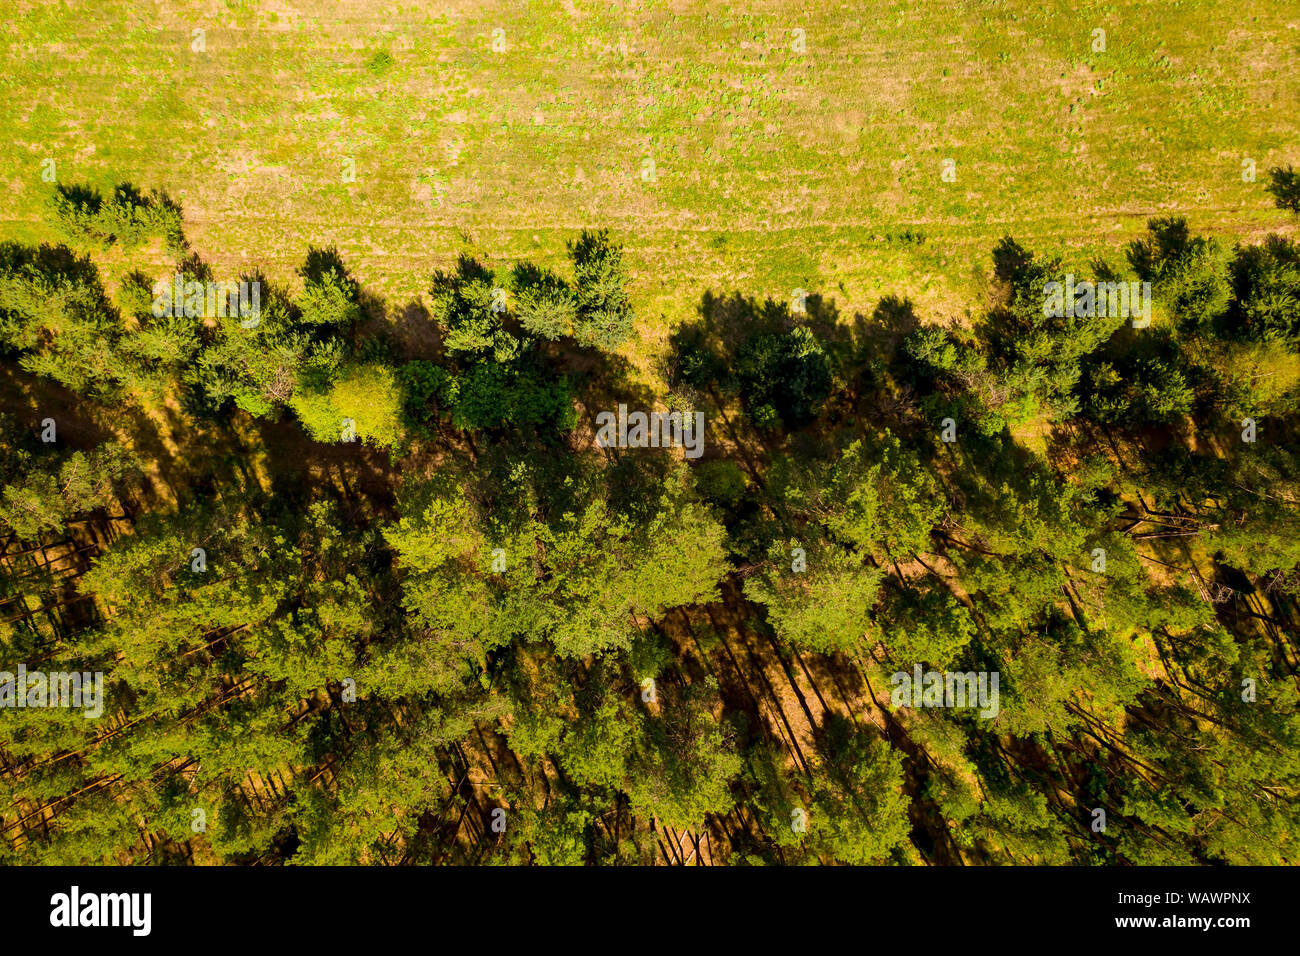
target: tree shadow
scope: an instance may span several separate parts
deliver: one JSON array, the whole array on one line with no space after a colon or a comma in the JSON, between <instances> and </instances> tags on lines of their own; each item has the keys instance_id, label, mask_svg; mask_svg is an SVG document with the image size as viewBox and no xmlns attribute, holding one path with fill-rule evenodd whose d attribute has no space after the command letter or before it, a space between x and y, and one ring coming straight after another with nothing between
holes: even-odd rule
<instances>
[{"instance_id":1,"label":"tree shadow","mask_svg":"<svg viewBox=\"0 0 1300 956\"><path fill-rule=\"evenodd\" d=\"M382 323L392 331L402 356L407 359L434 359L442 353L443 332L434 321L427 306L418 300L410 300L403 304L388 308L379 297L370 298L367 294L365 311L372 316L382 315ZM362 335L379 323L375 321L359 331ZM369 305L372 300L375 304Z\"/></svg>"}]
</instances>

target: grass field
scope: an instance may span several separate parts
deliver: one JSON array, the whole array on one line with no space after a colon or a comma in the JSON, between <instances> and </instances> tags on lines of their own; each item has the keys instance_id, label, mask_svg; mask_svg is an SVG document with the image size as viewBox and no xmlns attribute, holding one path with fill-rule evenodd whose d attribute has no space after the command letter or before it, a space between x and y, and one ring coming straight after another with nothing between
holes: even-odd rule
<instances>
[{"instance_id":1,"label":"grass field","mask_svg":"<svg viewBox=\"0 0 1300 956\"><path fill-rule=\"evenodd\" d=\"M336 243L367 288L399 306L422 295L430 271L466 248L494 262L561 259L566 238L583 226L609 226L628 246L642 338L633 355L648 360L670 327L692 315L706 288L785 298L797 287L823 292L845 313L868 313L884 293L908 293L927 319L963 314L995 240L1009 232L1034 249L1060 249L1079 266L1139 233L1150 215L1177 211L1197 229L1242 238L1295 230L1263 190L1269 165L1300 161L1300 7L1207 0L1161 3L874 2L812 5L771 0L728 6L703 2L639 3L613 13L605 3L452 2L150 3L88 0L52 5L21 0L7 4L0 39L0 163L5 173L0 239L41 240L42 160L54 159L59 181L165 189L183 203L190 241L221 275L260 264L273 279L289 280L308 243ZM1259 183L1242 182L1245 157L1257 163ZM940 179L943 160L955 160L955 183ZM1106 52L1093 52L1094 29L1104 29Z\"/></svg>"}]
</instances>

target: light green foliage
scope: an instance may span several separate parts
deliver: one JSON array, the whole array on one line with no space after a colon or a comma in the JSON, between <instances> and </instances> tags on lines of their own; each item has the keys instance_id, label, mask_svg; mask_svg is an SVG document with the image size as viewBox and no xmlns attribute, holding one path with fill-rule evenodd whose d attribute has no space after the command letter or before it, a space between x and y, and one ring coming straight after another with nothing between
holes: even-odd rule
<instances>
[{"instance_id":1,"label":"light green foliage","mask_svg":"<svg viewBox=\"0 0 1300 956\"><path fill-rule=\"evenodd\" d=\"M1191 236L1186 221L1178 216L1151 219L1148 224L1149 235L1132 243L1128 251L1129 262L1141 278L1151 282L1153 295L1183 329L1207 328L1217 321L1227 309L1232 290L1229 273L1230 251L1218 239Z\"/></svg>"},{"instance_id":2,"label":"light green foliage","mask_svg":"<svg viewBox=\"0 0 1300 956\"><path fill-rule=\"evenodd\" d=\"M138 474L139 460L120 446L107 443L88 454L73 451L52 468L53 463L29 457L25 462L25 472L12 484L6 483L0 493L0 522L9 527L22 539L36 539L49 532L61 533L69 519L98 508L110 508L117 500L117 488L129 477Z\"/></svg>"},{"instance_id":3,"label":"light green foliage","mask_svg":"<svg viewBox=\"0 0 1300 956\"><path fill-rule=\"evenodd\" d=\"M380 448L391 448L401 440L403 434L402 417L402 397L393 371L384 366L362 365L342 369L326 391L302 387L295 391L289 403L312 438L324 442L337 442L343 439L344 422L349 419L353 422L357 439Z\"/></svg>"},{"instance_id":4,"label":"light green foliage","mask_svg":"<svg viewBox=\"0 0 1300 956\"><path fill-rule=\"evenodd\" d=\"M502 311L494 311L494 305L504 305L494 291L498 287L491 272L467 257L461 256L454 273L436 272L432 281L430 312L434 322L444 331L443 348L449 354L463 361L488 358L499 363L509 362L519 355L523 343L501 326Z\"/></svg>"},{"instance_id":5,"label":"light green foliage","mask_svg":"<svg viewBox=\"0 0 1300 956\"><path fill-rule=\"evenodd\" d=\"M877 619L881 638L893 661L903 670L909 670L914 663L922 662L936 669L956 664L958 657L975 634L975 625L969 612L942 584L928 582L914 587L889 591Z\"/></svg>"},{"instance_id":6,"label":"light green foliage","mask_svg":"<svg viewBox=\"0 0 1300 956\"><path fill-rule=\"evenodd\" d=\"M542 590L553 610L551 638L560 654L579 657L627 645L638 630L638 621L655 620L671 607L710 601L717 593L717 582L725 569L722 543L723 531L703 506L687 497L676 478L670 480L650 521L639 527L610 512L606 504L597 500L579 514L569 515L544 538L556 572Z\"/></svg>"},{"instance_id":7,"label":"light green foliage","mask_svg":"<svg viewBox=\"0 0 1300 956\"><path fill-rule=\"evenodd\" d=\"M516 309L520 325L528 332L546 339L556 339L577 337L578 305L575 295L564 280L553 272L540 270L530 263L518 263L510 274L511 286L516 292Z\"/></svg>"},{"instance_id":8,"label":"light green foliage","mask_svg":"<svg viewBox=\"0 0 1300 956\"><path fill-rule=\"evenodd\" d=\"M825 522L830 531L861 554L869 554L880 560L901 559L928 549L930 531L942 518L945 504L932 475L926 471L915 454L903 448L898 438L887 433L879 448L870 448L860 441L853 443L844 453L832 474L824 508L830 513Z\"/></svg>"},{"instance_id":9,"label":"light green foliage","mask_svg":"<svg viewBox=\"0 0 1300 956\"><path fill-rule=\"evenodd\" d=\"M539 810L527 806L517 812L506 830L511 844L519 850L519 858L510 862L531 862L541 866L579 866L588 861L588 831L594 820L593 814L575 801L559 798Z\"/></svg>"},{"instance_id":10,"label":"light green foliage","mask_svg":"<svg viewBox=\"0 0 1300 956\"><path fill-rule=\"evenodd\" d=\"M860 557L834 544L806 548L807 571L792 571L791 552L799 543L791 541L775 544L769 554L770 570L745 581L745 597L765 606L768 619L778 635L798 647L824 652L859 649L868 629L868 612L875 602L882 575L879 570L864 565Z\"/></svg>"},{"instance_id":11,"label":"light green foliage","mask_svg":"<svg viewBox=\"0 0 1300 956\"><path fill-rule=\"evenodd\" d=\"M349 330L360 318L360 293L358 283L348 275L336 250L310 248L304 266L298 271L304 281L304 290L297 300L302 323L309 327L323 327L327 329Z\"/></svg>"},{"instance_id":12,"label":"light green foliage","mask_svg":"<svg viewBox=\"0 0 1300 956\"><path fill-rule=\"evenodd\" d=\"M723 531L704 506L691 497L683 474L675 473L664 480L657 499L641 521L614 513L598 491L576 510L555 516L551 521L485 514L453 483L424 489L420 512L404 517L386 533L412 574L406 582L407 601L427 624L467 637L477 635L470 643L509 640L514 633L548 637L562 656L578 657L629 646L643 624L658 618L669 608L710 599L725 568L722 545ZM491 571L492 550L503 548L507 569L502 576Z\"/></svg>"},{"instance_id":13,"label":"light green foliage","mask_svg":"<svg viewBox=\"0 0 1300 956\"><path fill-rule=\"evenodd\" d=\"M123 372L112 352L121 331L96 271L88 259L76 257L65 249L33 249L12 244L0 245L0 341L18 353L20 366L31 373L52 378L75 393L95 397L113 398L120 393Z\"/></svg>"},{"instance_id":14,"label":"light green foliage","mask_svg":"<svg viewBox=\"0 0 1300 956\"><path fill-rule=\"evenodd\" d=\"M106 248L116 244L131 249L153 236L162 236L169 253L179 256L187 246L182 233L180 208L165 195L156 193L146 197L129 184L119 184L107 199L90 187L58 185L48 199L52 222L61 239L75 246L97 245Z\"/></svg>"}]
</instances>

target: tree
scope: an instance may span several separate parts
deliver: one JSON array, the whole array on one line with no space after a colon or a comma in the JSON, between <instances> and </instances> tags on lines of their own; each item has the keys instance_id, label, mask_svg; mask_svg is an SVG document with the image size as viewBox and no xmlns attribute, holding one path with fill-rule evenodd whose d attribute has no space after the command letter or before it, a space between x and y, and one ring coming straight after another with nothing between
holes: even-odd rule
<instances>
[{"instance_id":1,"label":"tree","mask_svg":"<svg viewBox=\"0 0 1300 956\"><path fill-rule=\"evenodd\" d=\"M516 294L516 309L520 324L527 332L546 339L577 338L579 319L577 298L566 282L552 271L540 269L528 262L520 262L511 271L511 285Z\"/></svg>"},{"instance_id":2,"label":"tree","mask_svg":"<svg viewBox=\"0 0 1300 956\"><path fill-rule=\"evenodd\" d=\"M831 388L830 363L825 353L809 327L800 325L785 334L763 335L748 339L741 345L736 358L736 373L749 414L756 424L764 428L784 427L793 429L806 424L816 417Z\"/></svg>"},{"instance_id":3,"label":"tree","mask_svg":"<svg viewBox=\"0 0 1300 956\"><path fill-rule=\"evenodd\" d=\"M1168 311L1183 329L1212 328L1227 311L1231 294L1229 270L1230 253L1217 239L1192 236L1182 217L1158 217L1148 221L1148 236L1130 243L1127 252L1128 261L1141 279L1151 282L1156 303Z\"/></svg>"},{"instance_id":4,"label":"tree","mask_svg":"<svg viewBox=\"0 0 1300 956\"><path fill-rule=\"evenodd\" d=\"M97 245L107 248L117 243L130 250L155 234L163 237L169 254L179 258L186 248L182 227L182 215L180 207L162 192L145 196L129 182L115 186L112 196L106 200L94 188L83 185L57 185L49 200L52 223L63 240L74 245Z\"/></svg>"},{"instance_id":5,"label":"tree","mask_svg":"<svg viewBox=\"0 0 1300 956\"><path fill-rule=\"evenodd\" d=\"M361 316L359 284L348 273L335 247L320 249L310 247L305 264L297 271L304 281L304 288L296 303L304 326L341 334L350 332Z\"/></svg>"},{"instance_id":6,"label":"tree","mask_svg":"<svg viewBox=\"0 0 1300 956\"><path fill-rule=\"evenodd\" d=\"M37 249L10 243L0 245L0 341L19 355L19 366L32 373L52 378L75 393L93 398L116 399L122 392L123 362L116 349L122 332L114 311L105 294L97 271L88 258L78 257L65 247L43 246Z\"/></svg>"},{"instance_id":7,"label":"tree","mask_svg":"<svg viewBox=\"0 0 1300 956\"><path fill-rule=\"evenodd\" d=\"M857 440L844 451L831 476L827 493L819 504L828 514L826 524L830 532L860 553L870 555L879 560L897 560L928 549L932 528L939 523L946 508L934 477L924 468L917 454L904 448L898 438L886 431L881 442L873 446Z\"/></svg>"},{"instance_id":8,"label":"tree","mask_svg":"<svg viewBox=\"0 0 1300 956\"><path fill-rule=\"evenodd\" d=\"M247 281L261 283L260 314L256 325L248 325L235 314L217 318L213 328L206 333L203 349L184 377L191 390L195 404L209 414L219 414L231 403L254 417L273 417L290 400L304 372L313 373L317 380L327 379L339 360L338 349L313 343L310 337L296 328L295 307L287 295L267 282L260 274L253 274Z\"/></svg>"},{"instance_id":9,"label":"tree","mask_svg":"<svg viewBox=\"0 0 1300 956\"><path fill-rule=\"evenodd\" d=\"M1271 182L1266 188L1269 193L1273 195L1275 204L1278 208L1300 214L1300 174L1289 164L1284 168L1280 167L1273 167L1270 171Z\"/></svg>"},{"instance_id":10,"label":"tree","mask_svg":"<svg viewBox=\"0 0 1300 956\"><path fill-rule=\"evenodd\" d=\"M680 688L665 688L658 715L645 721L643 736L627 786L634 810L655 817L670 827L684 828L700 825L708 814L727 814L735 803L729 786L742 770L742 760L735 752L731 734L714 716L718 707L716 682L709 681Z\"/></svg>"},{"instance_id":11,"label":"tree","mask_svg":"<svg viewBox=\"0 0 1300 956\"><path fill-rule=\"evenodd\" d=\"M575 336L580 344L593 346L603 350L613 350L633 333L634 315L626 292L627 276L623 262L622 247L611 239L606 229L595 231L584 230L577 239L567 246L575 277L576 307Z\"/></svg>"},{"instance_id":12,"label":"tree","mask_svg":"<svg viewBox=\"0 0 1300 956\"><path fill-rule=\"evenodd\" d=\"M711 598L724 571L723 531L704 506L694 500L683 471L667 474L639 513L627 514L611 506L612 489L596 484L578 490L564 510L541 519L519 509L519 500L487 509L450 475L419 488L410 499L415 510L386 533L411 573L406 583L407 603L431 626L457 636L478 654L515 636L547 637L561 656L581 657L629 647L645 622L656 620L669 608ZM538 493L516 485L513 493L526 501Z\"/></svg>"},{"instance_id":13,"label":"tree","mask_svg":"<svg viewBox=\"0 0 1300 956\"><path fill-rule=\"evenodd\" d=\"M808 823L809 840L814 850L834 860L851 865L869 865L887 862L906 840L910 826L907 816L907 802L902 790L903 776L901 758L874 734L855 731L844 718L834 717L828 721L820 748L826 759L822 772L814 776L811 787L812 805Z\"/></svg>"},{"instance_id":14,"label":"tree","mask_svg":"<svg viewBox=\"0 0 1300 956\"><path fill-rule=\"evenodd\" d=\"M352 435L368 444L383 448L394 448L403 438L402 410L403 404L402 394L393 371L382 365L355 365L338 370L335 378L326 385L299 387L288 402L313 440L332 443L347 439Z\"/></svg>"},{"instance_id":15,"label":"tree","mask_svg":"<svg viewBox=\"0 0 1300 956\"><path fill-rule=\"evenodd\" d=\"M914 663L923 662L935 668L943 668L954 664L975 635L976 628L970 612L942 585L932 580L916 586L891 589L887 592L877 619L881 638L893 662L902 670L909 670Z\"/></svg>"},{"instance_id":16,"label":"tree","mask_svg":"<svg viewBox=\"0 0 1300 956\"><path fill-rule=\"evenodd\" d=\"M792 571L791 555L798 542L784 541L773 546L770 555L770 571L747 578L744 588L746 598L764 606L768 621L779 636L797 647L827 653L839 650L853 650L859 646L868 628L867 612L874 604L882 576L880 571L864 565L861 558L836 545L805 542L806 570Z\"/></svg>"},{"instance_id":17,"label":"tree","mask_svg":"<svg viewBox=\"0 0 1300 956\"><path fill-rule=\"evenodd\" d=\"M89 453L71 452L59 462L57 470L33 467L22 476L17 484L5 484L0 495L0 521L11 528L22 539L35 540L47 533L63 533L68 520L99 508L107 508L116 502L127 481L140 475L139 459L118 444L108 443Z\"/></svg>"}]
</instances>

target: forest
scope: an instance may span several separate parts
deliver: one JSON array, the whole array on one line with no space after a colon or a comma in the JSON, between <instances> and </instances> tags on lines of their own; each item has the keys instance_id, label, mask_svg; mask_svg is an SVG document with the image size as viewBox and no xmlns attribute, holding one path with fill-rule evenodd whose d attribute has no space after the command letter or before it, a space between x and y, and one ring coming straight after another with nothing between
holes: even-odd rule
<instances>
[{"instance_id":1,"label":"forest","mask_svg":"<svg viewBox=\"0 0 1300 956\"><path fill-rule=\"evenodd\" d=\"M885 296L870 314L841 314L829 289L757 299L718 287L671 331L652 390L625 357L638 332L624 255L636 236L591 227L567 243L567 268L485 262L467 253L430 277L422 307L401 309L371 293L334 246L305 245L294 281L216 274L188 244L180 204L126 183L107 196L88 186L54 186L44 214L53 242L0 244L0 823L5 864L992 865L1297 864L1300 827L1300 244L1276 234L1256 243L1196 232L1179 216L1151 217L1143 236L1093 263L1090 281L1150 283L1152 321L1044 308L1044 289L1065 279L1060 250L1027 248L1010 235L989 250L983 296L960 320L924 322L907 297ZM696 455L673 443L597 440L621 407L704 428ZM102 714L40 703L28 674L102 675ZM202 292L210 282L255 283L258 307L213 314ZM134 267L141 249L162 250L175 269L159 275ZM1294 172L1277 170L1271 184L1283 209L1300 191ZM185 305L157 308L159 287L184 289ZM897 693L914 675L941 675L915 692Z\"/></svg>"}]
</instances>

